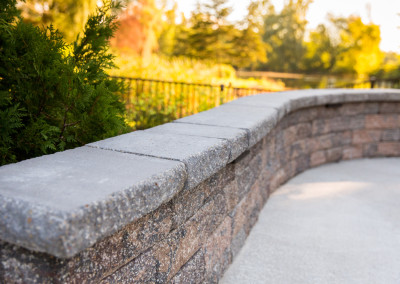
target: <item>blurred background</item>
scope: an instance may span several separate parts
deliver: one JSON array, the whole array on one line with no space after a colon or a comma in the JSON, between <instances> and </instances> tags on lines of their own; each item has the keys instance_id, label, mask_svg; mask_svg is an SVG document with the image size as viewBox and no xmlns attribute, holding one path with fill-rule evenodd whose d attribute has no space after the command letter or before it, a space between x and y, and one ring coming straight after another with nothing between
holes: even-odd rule
<instances>
[{"instance_id":1,"label":"blurred background","mask_svg":"<svg viewBox=\"0 0 400 284\"><path fill-rule=\"evenodd\" d=\"M359 88L382 87L398 87L400 74L400 1L396 0L247 0L243 1L223 0L125 0L117 18L119 28L110 43L117 67L109 71L110 75L126 81L128 87L124 99L130 113L129 124L135 129L142 129L213 107L241 96L262 92L304 88L323 88L344 87ZM24 20L42 27L52 24L63 34L67 42L72 42L83 30L88 15L95 12L97 5L104 5L99 0L27 0L18 4Z\"/></svg>"}]
</instances>

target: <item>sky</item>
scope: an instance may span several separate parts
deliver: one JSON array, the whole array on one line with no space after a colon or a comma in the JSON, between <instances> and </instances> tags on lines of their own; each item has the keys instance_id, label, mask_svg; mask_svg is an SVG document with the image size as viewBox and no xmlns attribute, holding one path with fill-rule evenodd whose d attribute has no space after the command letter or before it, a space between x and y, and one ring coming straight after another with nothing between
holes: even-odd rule
<instances>
[{"instance_id":1,"label":"sky","mask_svg":"<svg viewBox=\"0 0 400 284\"><path fill-rule=\"evenodd\" d=\"M308 28L315 28L318 24L326 22L326 17L327 13L331 13L335 16L342 16L347 17L351 15L360 15L364 23L369 23L371 19L373 23L380 26L382 40L380 46L383 51L392 51L400 53L400 15L400 0L314 0L310 6L307 16L307 20L309 21ZM229 20L238 20L244 17L247 13L246 8L250 0L229 0L228 4L234 9ZM195 9L195 5L198 0L175 0L178 4L178 9L189 16L191 11ZM284 0L270 0L278 11L283 7ZM369 16L367 5L371 7ZM200 0L201 3L206 0Z\"/></svg>"}]
</instances>

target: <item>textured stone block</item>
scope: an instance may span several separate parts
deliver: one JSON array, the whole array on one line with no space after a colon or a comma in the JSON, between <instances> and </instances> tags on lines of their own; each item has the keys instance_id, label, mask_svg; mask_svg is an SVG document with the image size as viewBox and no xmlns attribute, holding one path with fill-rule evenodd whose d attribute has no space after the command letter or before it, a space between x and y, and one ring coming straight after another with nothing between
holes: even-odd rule
<instances>
[{"instance_id":1,"label":"textured stone block","mask_svg":"<svg viewBox=\"0 0 400 284\"><path fill-rule=\"evenodd\" d=\"M131 283L158 283L162 282L166 280L165 276L158 272L159 268L158 269L159 264L157 262L155 258L153 258L150 251L147 251L108 276L103 279L100 283L104 284ZM167 262L162 262L163 265Z\"/></svg>"},{"instance_id":2,"label":"textured stone block","mask_svg":"<svg viewBox=\"0 0 400 284\"><path fill-rule=\"evenodd\" d=\"M231 181L224 189L223 191L225 196L226 202L226 210L227 212L231 212L233 210L240 200L240 198L241 194L239 193L238 188L236 181Z\"/></svg>"},{"instance_id":3,"label":"textured stone block","mask_svg":"<svg viewBox=\"0 0 400 284\"><path fill-rule=\"evenodd\" d=\"M327 127L326 120L322 119L320 120L314 120L312 123L312 135L315 136L325 134L329 132L328 125Z\"/></svg>"},{"instance_id":4,"label":"textured stone block","mask_svg":"<svg viewBox=\"0 0 400 284\"><path fill-rule=\"evenodd\" d=\"M285 128L289 125L295 125L299 123L305 123L310 122L318 118L319 118L319 109L318 107L315 107L311 108L301 109L295 112L291 113L278 124L284 128Z\"/></svg>"},{"instance_id":5,"label":"textured stone block","mask_svg":"<svg viewBox=\"0 0 400 284\"><path fill-rule=\"evenodd\" d=\"M295 169L292 168L294 167L285 168L286 170L286 176L284 182L285 182L290 179L289 178L294 176L296 174L303 172L309 168L310 168L310 156L306 154L303 154L295 159ZM287 164L290 166L290 163ZM293 170L294 172L294 173L292 172Z\"/></svg>"},{"instance_id":6,"label":"textured stone block","mask_svg":"<svg viewBox=\"0 0 400 284\"><path fill-rule=\"evenodd\" d=\"M400 106L400 102L382 102L381 104L380 102L379 113L393 113L397 114L399 112Z\"/></svg>"},{"instance_id":7,"label":"textured stone block","mask_svg":"<svg viewBox=\"0 0 400 284\"><path fill-rule=\"evenodd\" d=\"M363 154L362 146L360 145L356 145L358 146L352 146L344 147L343 150L343 159L346 160L353 159L357 159L362 158Z\"/></svg>"},{"instance_id":8,"label":"textured stone block","mask_svg":"<svg viewBox=\"0 0 400 284\"><path fill-rule=\"evenodd\" d=\"M274 175L271 179L270 184L270 192L272 193L277 189L278 189L280 185L282 185L285 181L285 171L282 167L281 169L277 170Z\"/></svg>"},{"instance_id":9,"label":"textured stone block","mask_svg":"<svg viewBox=\"0 0 400 284\"><path fill-rule=\"evenodd\" d=\"M400 154L400 143L396 142L382 142L378 144L378 149L377 151L379 155L386 156L399 156Z\"/></svg>"},{"instance_id":10,"label":"textured stone block","mask_svg":"<svg viewBox=\"0 0 400 284\"><path fill-rule=\"evenodd\" d=\"M240 251L240 250L243 246L247 237L244 227L241 228L241 229L236 235L232 236L231 251L232 255L232 259L234 259L236 256Z\"/></svg>"},{"instance_id":11,"label":"textured stone block","mask_svg":"<svg viewBox=\"0 0 400 284\"><path fill-rule=\"evenodd\" d=\"M205 265L204 254L203 250L199 250L179 271L171 280L170 282L171 284L186 283L203 283L205 274Z\"/></svg>"},{"instance_id":12,"label":"textured stone block","mask_svg":"<svg viewBox=\"0 0 400 284\"><path fill-rule=\"evenodd\" d=\"M394 128L398 128L400 125L400 116L397 114L372 114L370 115L366 115L365 120L365 127L368 129L377 129Z\"/></svg>"},{"instance_id":13,"label":"textured stone block","mask_svg":"<svg viewBox=\"0 0 400 284\"><path fill-rule=\"evenodd\" d=\"M184 118L177 120L177 122L182 122L195 124L219 126L230 127L247 130L249 135L249 148L258 142L276 125L278 118L278 112L276 109L267 107L254 107L242 105L227 104L222 106Z\"/></svg>"},{"instance_id":14,"label":"textured stone block","mask_svg":"<svg viewBox=\"0 0 400 284\"><path fill-rule=\"evenodd\" d=\"M264 205L262 198L260 198L261 194L258 186L253 186L249 192L240 202L236 207L233 212L232 217L233 222L232 226L233 230L232 231L232 238L235 239L240 234L243 229L247 237L248 233L249 235L250 230L257 220L258 218L258 212L262 209L263 203Z\"/></svg>"},{"instance_id":15,"label":"textured stone block","mask_svg":"<svg viewBox=\"0 0 400 284\"><path fill-rule=\"evenodd\" d=\"M260 153L255 156L249 161L246 158L252 155L249 154L235 162L235 179L237 183L237 187L238 191L239 199L242 199L244 195L248 192L254 183L257 179L262 169L262 158Z\"/></svg>"},{"instance_id":16,"label":"textured stone block","mask_svg":"<svg viewBox=\"0 0 400 284\"><path fill-rule=\"evenodd\" d=\"M280 119L287 115L291 110L291 100L301 97L304 94L293 92L276 92L272 93L268 93L255 95L251 96L243 97L229 103L233 105L239 105L255 107L269 107L277 109L278 113L278 118Z\"/></svg>"},{"instance_id":17,"label":"textured stone block","mask_svg":"<svg viewBox=\"0 0 400 284\"><path fill-rule=\"evenodd\" d=\"M179 161L183 162L186 166L188 176L187 187L194 187L204 180L218 171L226 165L229 161L230 151L228 141L222 139L202 137L186 136L175 134L159 134L143 132L135 132L115 137L89 144L92 147L155 157Z\"/></svg>"},{"instance_id":18,"label":"textured stone block","mask_svg":"<svg viewBox=\"0 0 400 284\"><path fill-rule=\"evenodd\" d=\"M173 223L172 227L175 228L183 223L191 217L211 198L217 193L219 193L224 189L230 184L233 183L234 177L234 167L231 163L219 172L197 186L182 193L171 200L171 205L173 212Z\"/></svg>"},{"instance_id":19,"label":"textured stone block","mask_svg":"<svg viewBox=\"0 0 400 284\"><path fill-rule=\"evenodd\" d=\"M110 274L114 271L119 271L121 267L144 252L150 247L164 239L170 231L171 227L171 210L168 206L164 205L153 212L128 225L118 232L98 242L93 246L86 249L70 259L60 259L41 253L35 253L0 242L0 262L7 273L4 276L5 283L73 283L96 282ZM117 279L123 276L128 270L124 269L116 274ZM134 262L130 264L135 266L135 270L139 269L137 264ZM24 270L23 274L18 273L23 266ZM119 280L111 281L119 283Z\"/></svg>"},{"instance_id":20,"label":"textured stone block","mask_svg":"<svg viewBox=\"0 0 400 284\"><path fill-rule=\"evenodd\" d=\"M311 145L312 152L313 151L328 149L334 147L342 146L351 144L352 140L352 132L350 131L346 131L342 132L332 133L322 135L318 135L314 138L310 140L308 144Z\"/></svg>"},{"instance_id":21,"label":"textured stone block","mask_svg":"<svg viewBox=\"0 0 400 284\"><path fill-rule=\"evenodd\" d=\"M163 203L169 200L182 189L186 176L184 165L179 162L83 147L24 161L17 164L11 164L0 168L0 216L0 238L36 251L43 251L61 257L70 257L99 240L155 209Z\"/></svg>"},{"instance_id":22,"label":"textured stone block","mask_svg":"<svg viewBox=\"0 0 400 284\"><path fill-rule=\"evenodd\" d=\"M324 129L325 133L330 132L336 132L349 130L360 129L364 127L364 116L356 116L352 117L337 117L330 119L326 120L325 123L326 128Z\"/></svg>"},{"instance_id":23,"label":"textured stone block","mask_svg":"<svg viewBox=\"0 0 400 284\"><path fill-rule=\"evenodd\" d=\"M56 282L65 282L65 278L59 277L60 268L63 267L59 260L55 258L48 258L44 253L38 253L32 254L32 252L5 242L0 241L0 283L39 283L50 284ZM97 272L91 272L94 274Z\"/></svg>"},{"instance_id":24,"label":"textured stone block","mask_svg":"<svg viewBox=\"0 0 400 284\"><path fill-rule=\"evenodd\" d=\"M310 143L310 139L305 139L297 141L290 146L290 160L295 159L300 156L305 154L309 154L311 151L310 145L312 148L312 144Z\"/></svg>"},{"instance_id":25,"label":"textured stone block","mask_svg":"<svg viewBox=\"0 0 400 284\"><path fill-rule=\"evenodd\" d=\"M361 144L374 142L378 142L380 141L382 132L379 130L355 130L353 133L353 137L352 139L354 144Z\"/></svg>"},{"instance_id":26,"label":"textured stone block","mask_svg":"<svg viewBox=\"0 0 400 284\"><path fill-rule=\"evenodd\" d=\"M283 139L282 138L282 131L281 133L277 133L276 138L274 143L275 145L275 153L274 153L276 161L279 167L283 166L290 158L290 150L288 147L284 147Z\"/></svg>"},{"instance_id":27,"label":"textured stone block","mask_svg":"<svg viewBox=\"0 0 400 284\"><path fill-rule=\"evenodd\" d=\"M334 103L330 104L326 104L317 108L318 112L318 119L329 119L337 117L341 112L343 108L343 103Z\"/></svg>"},{"instance_id":28,"label":"textured stone block","mask_svg":"<svg viewBox=\"0 0 400 284\"><path fill-rule=\"evenodd\" d=\"M229 127L214 126L182 123L168 123L155 127L151 128L145 131L148 133L163 134L176 134L188 136L196 136L212 138L217 138L225 140L229 142L230 154L230 161L232 161L248 149L248 140L247 133L245 130Z\"/></svg>"},{"instance_id":29,"label":"textured stone block","mask_svg":"<svg viewBox=\"0 0 400 284\"><path fill-rule=\"evenodd\" d=\"M223 273L231 262L232 260L231 250L232 230L232 220L228 215L221 224L210 237L207 242L205 246L205 258L207 279L206 281L210 283L217 283L219 278L223 275Z\"/></svg>"},{"instance_id":30,"label":"textured stone block","mask_svg":"<svg viewBox=\"0 0 400 284\"><path fill-rule=\"evenodd\" d=\"M377 156L378 148L378 143L368 143L363 145L363 157L372 157L370 158Z\"/></svg>"},{"instance_id":31,"label":"textured stone block","mask_svg":"<svg viewBox=\"0 0 400 284\"><path fill-rule=\"evenodd\" d=\"M93 248L94 251L102 253L109 258L110 267L114 268L123 263L135 257L162 240L168 235L172 228L173 220L175 213L167 203L151 213L128 225L115 234L96 244Z\"/></svg>"},{"instance_id":32,"label":"textured stone block","mask_svg":"<svg viewBox=\"0 0 400 284\"><path fill-rule=\"evenodd\" d=\"M382 131L382 141L400 141L400 124L398 129L387 129Z\"/></svg>"},{"instance_id":33,"label":"textured stone block","mask_svg":"<svg viewBox=\"0 0 400 284\"><path fill-rule=\"evenodd\" d=\"M297 137L297 125L292 125L283 130L282 137L283 135L283 143L284 147L287 147L294 143L298 138Z\"/></svg>"},{"instance_id":34,"label":"textured stone block","mask_svg":"<svg viewBox=\"0 0 400 284\"><path fill-rule=\"evenodd\" d=\"M345 104L340 108L339 113L344 116L355 116L365 114L375 114L379 112L380 107L378 103L374 102L361 102L359 103L349 103Z\"/></svg>"},{"instance_id":35,"label":"textured stone block","mask_svg":"<svg viewBox=\"0 0 400 284\"><path fill-rule=\"evenodd\" d=\"M319 150L329 149L330 148L336 146L338 139L336 139L336 135L332 133L330 133L328 134L320 135L315 137L314 140L314 145L313 149L314 151Z\"/></svg>"},{"instance_id":36,"label":"textured stone block","mask_svg":"<svg viewBox=\"0 0 400 284\"><path fill-rule=\"evenodd\" d=\"M116 270L124 264L129 262L165 238L171 230L172 222L172 212L169 206L164 205L153 212L143 217L137 221L125 227L115 234L97 243L92 247L87 249L71 259L65 265L68 272L63 274L67 276L64 282L86 282L84 281L94 282L100 279L111 271Z\"/></svg>"},{"instance_id":37,"label":"textured stone block","mask_svg":"<svg viewBox=\"0 0 400 284\"><path fill-rule=\"evenodd\" d=\"M388 101L398 101L398 90L382 89L374 89L370 90L358 89L336 89L334 90L320 90L317 93L317 99L314 105L319 105L341 103L352 103L365 102Z\"/></svg>"},{"instance_id":38,"label":"textured stone block","mask_svg":"<svg viewBox=\"0 0 400 284\"><path fill-rule=\"evenodd\" d=\"M304 108L308 108L308 107L317 105L317 99L318 101L317 95L316 97L317 91L315 90L311 90L313 91L307 93L307 96L304 91L303 94L303 95L298 97L298 98L291 99L290 104L290 109L291 111L295 111ZM298 94L300 94L301 91L296 91L299 92Z\"/></svg>"},{"instance_id":39,"label":"textured stone block","mask_svg":"<svg viewBox=\"0 0 400 284\"><path fill-rule=\"evenodd\" d=\"M338 161L342 160L343 154L343 148L341 147L337 147L339 148L334 148L326 150L326 156L327 162L340 162Z\"/></svg>"},{"instance_id":40,"label":"textured stone block","mask_svg":"<svg viewBox=\"0 0 400 284\"><path fill-rule=\"evenodd\" d=\"M341 103L332 104L328 104L324 106L318 108L319 113L318 116L320 118L331 118L339 116L356 116L366 114L375 114L379 112L379 103L368 102L346 103L341 102Z\"/></svg>"},{"instance_id":41,"label":"textured stone block","mask_svg":"<svg viewBox=\"0 0 400 284\"><path fill-rule=\"evenodd\" d=\"M223 194L217 194L207 203L191 218L185 223L175 230L163 241L152 248L151 253L156 260L161 263L165 263L165 268L163 271L167 280L171 279L192 256L198 251L208 238L216 229L223 220L227 214L226 209L226 202Z\"/></svg>"},{"instance_id":42,"label":"textured stone block","mask_svg":"<svg viewBox=\"0 0 400 284\"><path fill-rule=\"evenodd\" d=\"M311 154L310 161L310 166L313 167L321 165L327 162L325 151L321 150L322 151L318 151Z\"/></svg>"}]
</instances>

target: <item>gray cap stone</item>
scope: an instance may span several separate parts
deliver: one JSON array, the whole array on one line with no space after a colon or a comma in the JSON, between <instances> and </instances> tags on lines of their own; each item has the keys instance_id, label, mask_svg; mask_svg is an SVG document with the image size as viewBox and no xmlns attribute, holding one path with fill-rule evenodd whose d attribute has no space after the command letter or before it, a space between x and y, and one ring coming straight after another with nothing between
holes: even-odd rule
<instances>
[{"instance_id":1,"label":"gray cap stone","mask_svg":"<svg viewBox=\"0 0 400 284\"><path fill-rule=\"evenodd\" d=\"M185 166L181 162L134 155L85 147L44 156L0 167L0 239L37 251L47 252L59 257L70 257L104 237L114 232L123 226L159 207L163 203L169 200L182 189L186 178Z\"/></svg>"},{"instance_id":2,"label":"gray cap stone","mask_svg":"<svg viewBox=\"0 0 400 284\"><path fill-rule=\"evenodd\" d=\"M229 162L230 154L230 146L228 141L216 138L189 136L166 133L156 133L144 131L138 131L126 134L104 140L89 144L89 146L104 149L160 158L173 160L183 162L186 166L188 176L186 188L191 188L197 185L224 167Z\"/></svg>"},{"instance_id":3,"label":"gray cap stone","mask_svg":"<svg viewBox=\"0 0 400 284\"><path fill-rule=\"evenodd\" d=\"M238 157L245 151L247 150L249 145L247 133L245 130L236 128L216 126L194 124L182 123L167 123L162 125L145 130L145 132L149 133L168 134L176 134L186 136L194 136L210 138L216 138L220 139L225 140L229 143L230 153L230 157L229 161L233 161Z\"/></svg>"},{"instance_id":4,"label":"gray cap stone","mask_svg":"<svg viewBox=\"0 0 400 284\"><path fill-rule=\"evenodd\" d=\"M253 146L263 138L276 124L278 120L278 109L271 107L256 107L245 105L232 104L228 103L219 107L193 115L179 119L175 122L189 123L194 124L229 127L239 129L243 129L247 131L249 136L249 147Z\"/></svg>"}]
</instances>

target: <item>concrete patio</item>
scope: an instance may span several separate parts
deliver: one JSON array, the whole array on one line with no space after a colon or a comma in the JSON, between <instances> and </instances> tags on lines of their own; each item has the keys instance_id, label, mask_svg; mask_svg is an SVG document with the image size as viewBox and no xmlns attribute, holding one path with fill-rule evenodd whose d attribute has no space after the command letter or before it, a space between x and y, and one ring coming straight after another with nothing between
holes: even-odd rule
<instances>
[{"instance_id":1,"label":"concrete patio","mask_svg":"<svg viewBox=\"0 0 400 284\"><path fill-rule=\"evenodd\" d=\"M235 283L363 283L400 283L400 158L380 158L357 160L325 165L307 171L297 176L273 193L259 216L259 220L252 230L242 249L219 283Z\"/></svg>"}]
</instances>

